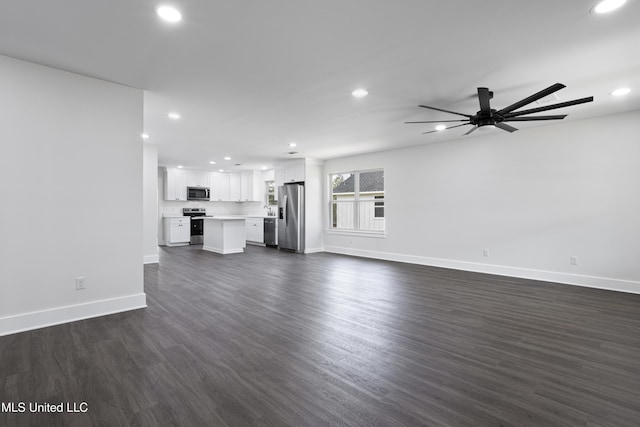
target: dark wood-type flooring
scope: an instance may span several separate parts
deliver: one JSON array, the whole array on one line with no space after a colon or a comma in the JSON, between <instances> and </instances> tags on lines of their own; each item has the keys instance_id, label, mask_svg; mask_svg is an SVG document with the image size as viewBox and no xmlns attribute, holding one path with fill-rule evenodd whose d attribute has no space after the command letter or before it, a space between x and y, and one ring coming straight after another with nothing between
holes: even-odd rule
<instances>
[{"instance_id":1,"label":"dark wood-type flooring","mask_svg":"<svg viewBox=\"0 0 640 427\"><path fill-rule=\"evenodd\" d=\"M162 248L160 264L144 267L148 308L4 337L0 337L0 393L2 402L88 402L88 413L54 414L0 413L0 425L155 426L490 426L640 426L640 296L578 287L320 253L300 255L249 246L246 253L224 256L202 251L198 247Z\"/></svg>"}]
</instances>

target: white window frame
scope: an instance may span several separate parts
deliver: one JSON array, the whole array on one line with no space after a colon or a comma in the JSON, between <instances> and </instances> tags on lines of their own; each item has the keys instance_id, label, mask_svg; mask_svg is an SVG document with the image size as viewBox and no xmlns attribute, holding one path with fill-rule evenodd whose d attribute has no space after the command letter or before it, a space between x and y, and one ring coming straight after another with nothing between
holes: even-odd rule
<instances>
[{"instance_id":1,"label":"white window frame","mask_svg":"<svg viewBox=\"0 0 640 427\"><path fill-rule=\"evenodd\" d=\"M381 171L384 173L384 168L374 168L376 169L354 170L342 172L332 172L327 174L328 190L328 211L329 213L326 232L329 234L352 235L383 238L386 237L386 216L387 210L384 209L385 228L382 230L360 229L360 208L363 201L360 200L360 174L363 173ZM333 199L333 187L332 177L336 175L343 175L346 174L354 174L354 198L351 200L338 201ZM339 203L348 203L353 204L354 208L353 221L353 228L333 228L333 205ZM381 199L364 200L368 202L374 203L374 210L376 201L385 203L386 195L386 187L384 191L385 196Z\"/></svg>"}]
</instances>

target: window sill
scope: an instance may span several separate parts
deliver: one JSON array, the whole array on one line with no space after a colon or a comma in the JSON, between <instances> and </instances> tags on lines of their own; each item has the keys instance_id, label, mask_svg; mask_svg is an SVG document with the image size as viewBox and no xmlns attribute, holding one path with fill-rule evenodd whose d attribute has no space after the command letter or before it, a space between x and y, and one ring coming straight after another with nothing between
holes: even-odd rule
<instances>
[{"instance_id":1,"label":"window sill","mask_svg":"<svg viewBox=\"0 0 640 427\"><path fill-rule=\"evenodd\" d=\"M328 229L325 230L326 234L338 235L353 236L365 237L374 238L386 238L386 231L373 231L351 230L344 230Z\"/></svg>"}]
</instances>

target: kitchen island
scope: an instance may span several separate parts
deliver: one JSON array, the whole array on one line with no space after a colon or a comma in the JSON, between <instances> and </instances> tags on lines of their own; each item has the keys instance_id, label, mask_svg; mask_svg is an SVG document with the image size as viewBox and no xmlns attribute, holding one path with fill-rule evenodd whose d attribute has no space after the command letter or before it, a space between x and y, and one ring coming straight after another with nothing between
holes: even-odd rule
<instances>
[{"instance_id":1,"label":"kitchen island","mask_svg":"<svg viewBox=\"0 0 640 427\"><path fill-rule=\"evenodd\" d=\"M220 216L214 217L198 217L203 219L203 247L201 249L221 254L243 253L246 244L245 237L246 231L245 218L240 217Z\"/></svg>"}]
</instances>

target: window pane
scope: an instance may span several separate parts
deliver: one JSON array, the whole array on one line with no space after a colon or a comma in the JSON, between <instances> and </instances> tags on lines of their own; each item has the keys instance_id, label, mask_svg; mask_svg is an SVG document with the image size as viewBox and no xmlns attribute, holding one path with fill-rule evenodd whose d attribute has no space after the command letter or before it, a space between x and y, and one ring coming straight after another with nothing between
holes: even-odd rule
<instances>
[{"instance_id":1,"label":"window pane","mask_svg":"<svg viewBox=\"0 0 640 427\"><path fill-rule=\"evenodd\" d=\"M266 194L267 204L270 205L277 205L277 202L275 198L275 182L273 181L265 181L266 189Z\"/></svg>"},{"instance_id":2,"label":"window pane","mask_svg":"<svg viewBox=\"0 0 640 427\"><path fill-rule=\"evenodd\" d=\"M362 230L385 230L384 207L378 205L385 202L377 201L374 198L369 200L360 200L358 210L359 228Z\"/></svg>"},{"instance_id":3,"label":"window pane","mask_svg":"<svg viewBox=\"0 0 640 427\"><path fill-rule=\"evenodd\" d=\"M385 196L375 196L376 202L375 200L374 209L374 214L375 218L384 218L384 202L383 197Z\"/></svg>"},{"instance_id":4,"label":"window pane","mask_svg":"<svg viewBox=\"0 0 640 427\"><path fill-rule=\"evenodd\" d=\"M331 202L331 227L339 229L354 229L355 202L352 201L348 202Z\"/></svg>"},{"instance_id":5,"label":"window pane","mask_svg":"<svg viewBox=\"0 0 640 427\"><path fill-rule=\"evenodd\" d=\"M380 195L384 193L384 170L376 170L378 171L361 172L359 178L359 190L360 194L366 193L367 194Z\"/></svg>"},{"instance_id":6,"label":"window pane","mask_svg":"<svg viewBox=\"0 0 640 427\"><path fill-rule=\"evenodd\" d=\"M332 200L353 200L355 197L354 189L355 191L355 175L352 173L347 173L345 174L334 174L330 176L332 188Z\"/></svg>"}]
</instances>

